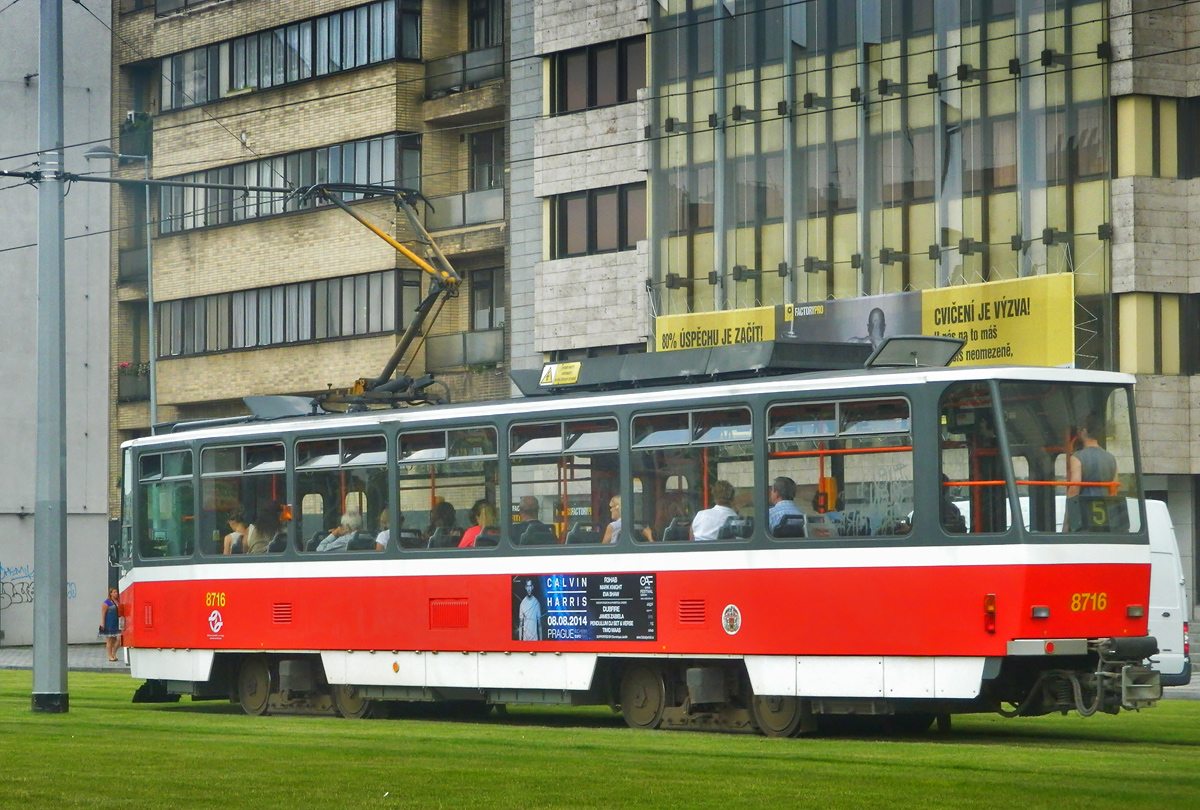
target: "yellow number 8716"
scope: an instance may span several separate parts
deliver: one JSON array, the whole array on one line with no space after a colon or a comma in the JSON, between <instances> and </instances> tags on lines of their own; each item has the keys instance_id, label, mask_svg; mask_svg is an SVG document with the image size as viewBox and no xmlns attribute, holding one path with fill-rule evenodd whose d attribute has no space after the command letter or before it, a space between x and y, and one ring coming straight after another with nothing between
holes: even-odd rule
<instances>
[{"instance_id":1,"label":"yellow number 8716","mask_svg":"<svg viewBox=\"0 0 1200 810\"><path fill-rule=\"evenodd\" d=\"M1072 612L1093 611L1104 611L1107 607L1107 594L1103 592L1097 593L1076 593L1072 595L1070 608Z\"/></svg>"}]
</instances>

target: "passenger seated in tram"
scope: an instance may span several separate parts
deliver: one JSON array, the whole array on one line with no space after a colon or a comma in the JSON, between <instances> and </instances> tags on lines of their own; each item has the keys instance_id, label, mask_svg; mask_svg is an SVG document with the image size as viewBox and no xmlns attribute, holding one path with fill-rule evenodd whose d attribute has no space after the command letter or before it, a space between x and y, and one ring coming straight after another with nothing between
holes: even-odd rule
<instances>
[{"instance_id":1,"label":"passenger seated in tram","mask_svg":"<svg viewBox=\"0 0 1200 810\"><path fill-rule=\"evenodd\" d=\"M350 550L350 543L358 538L362 528L362 515L355 511L349 511L342 515L338 526L331 530L324 539L319 542L314 551L319 552L332 552Z\"/></svg>"},{"instance_id":2,"label":"passenger seated in tram","mask_svg":"<svg viewBox=\"0 0 1200 810\"><path fill-rule=\"evenodd\" d=\"M385 507L380 513L378 521L379 531L375 539L375 550L380 551L385 549L390 538L389 515L388 511Z\"/></svg>"},{"instance_id":3,"label":"passenger seated in tram","mask_svg":"<svg viewBox=\"0 0 1200 810\"><path fill-rule=\"evenodd\" d=\"M474 504L469 514L471 520L474 525L466 530L458 544L459 548L466 548L475 547L480 534L491 536L498 535L498 512L495 506L485 499L479 499ZM485 543L479 543L482 547Z\"/></svg>"},{"instance_id":4,"label":"passenger seated in tram","mask_svg":"<svg viewBox=\"0 0 1200 810\"><path fill-rule=\"evenodd\" d=\"M457 528L457 515L454 506L446 500L439 500L430 511L430 523L426 533L429 548L452 548L457 546L461 539L462 531Z\"/></svg>"},{"instance_id":5,"label":"passenger seated in tram","mask_svg":"<svg viewBox=\"0 0 1200 810\"><path fill-rule=\"evenodd\" d=\"M945 473L941 474L940 508L941 524L947 533L967 533L967 528L966 522L961 512L951 499L951 491L948 485L949 479Z\"/></svg>"},{"instance_id":6,"label":"passenger seated in tram","mask_svg":"<svg viewBox=\"0 0 1200 810\"><path fill-rule=\"evenodd\" d=\"M804 514L794 502L797 488L794 480L785 476L780 476L773 479L768 495L771 506L768 512L768 524L772 536L784 538L805 537L804 529L805 519Z\"/></svg>"},{"instance_id":7,"label":"passenger seated in tram","mask_svg":"<svg viewBox=\"0 0 1200 810\"><path fill-rule=\"evenodd\" d=\"M278 536L283 535L286 543L286 537L283 533L282 528L284 507L278 502L274 500L268 500L260 503L253 523L248 526L245 541L245 553L250 554L265 553L269 551L278 550L276 541Z\"/></svg>"},{"instance_id":8,"label":"passenger seated in tram","mask_svg":"<svg viewBox=\"0 0 1200 810\"><path fill-rule=\"evenodd\" d=\"M609 503L610 513L613 519L608 525L600 542L604 544L614 543L617 541L622 524L621 509L621 495L616 495L611 498ZM653 543L653 535L650 527L642 527L639 532L635 527L635 536L639 535L637 539ZM570 536L567 541L570 542Z\"/></svg>"},{"instance_id":9,"label":"passenger seated in tram","mask_svg":"<svg viewBox=\"0 0 1200 810\"><path fill-rule=\"evenodd\" d=\"M223 539L223 548L222 553L226 555L242 553L245 543L245 537L248 531L243 510L240 505L236 505L228 512L227 523L231 530Z\"/></svg>"},{"instance_id":10,"label":"passenger seated in tram","mask_svg":"<svg viewBox=\"0 0 1200 810\"><path fill-rule=\"evenodd\" d=\"M738 513L731 507L735 496L735 489L729 481L719 480L713 486L711 492L714 504L711 508L697 512L692 522L691 529L691 538L696 541L717 541L721 528L726 524L727 518L736 517Z\"/></svg>"},{"instance_id":11,"label":"passenger seated in tram","mask_svg":"<svg viewBox=\"0 0 1200 810\"><path fill-rule=\"evenodd\" d=\"M513 527L513 534L519 545L551 545L558 543L557 536L552 527L542 522L538 518L540 507L537 498L531 495L527 495L520 498L517 514L518 521Z\"/></svg>"}]
</instances>

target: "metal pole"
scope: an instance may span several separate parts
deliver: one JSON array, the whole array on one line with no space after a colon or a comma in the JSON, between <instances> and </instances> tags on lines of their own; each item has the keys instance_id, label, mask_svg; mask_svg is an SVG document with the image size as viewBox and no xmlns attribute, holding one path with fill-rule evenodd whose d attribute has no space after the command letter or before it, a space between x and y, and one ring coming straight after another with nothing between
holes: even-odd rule
<instances>
[{"instance_id":1,"label":"metal pole","mask_svg":"<svg viewBox=\"0 0 1200 810\"><path fill-rule=\"evenodd\" d=\"M157 380L156 375L157 353L157 338L155 308L153 285L151 206L151 165L149 153L143 157L146 181L145 190L145 240L147 283L149 346L149 411L150 433L154 434L157 423Z\"/></svg>"},{"instance_id":2,"label":"metal pole","mask_svg":"<svg viewBox=\"0 0 1200 810\"><path fill-rule=\"evenodd\" d=\"M34 630L32 711L61 714L68 711L66 643L65 388L64 313L64 190L60 175L63 168L62 10L60 0L41 0L39 51L39 132L40 164L39 203L37 352L38 360L34 544Z\"/></svg>"}]
</instances>

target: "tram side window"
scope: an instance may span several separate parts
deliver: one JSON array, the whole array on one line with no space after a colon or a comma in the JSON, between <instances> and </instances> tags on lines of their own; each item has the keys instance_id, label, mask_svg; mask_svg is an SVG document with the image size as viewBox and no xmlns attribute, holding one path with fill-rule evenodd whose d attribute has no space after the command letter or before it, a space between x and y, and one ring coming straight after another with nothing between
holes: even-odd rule
<instances>
[{"instance_id":1,"label":"tram side window","mask_svg":"<svg viewBox=\"0 0 1200 810\"><path fill-rule=\"evenodd\" d=\"M999 387L1010 453L1024 525L1034 533L1077 532L1124 533L1139 530L1141 509L1130 505L1128 498L1137 498L1140 488L1137 483L1132 440L1131 405L1126 389L1098 385L1043 383L1001 383Z\"/></svg>"},{"instance_id":2,"label":"tram side window","mask_svg":"<svg viewBox=\"0 0 1200 810\"><path fill-rule=\"evenodd\" d=\"M156 454L144 454L139 457L140 524L137 528L138 552L142 558L180 557L192 555L195 546L194 493L192 455L190 449Z\"/></svg>"},{"instance_id":3,"label":"tram side window","mask_svg":"<svg viewBox=\"0 0 1200 810\"><path fill-rule=\"evenodd\" d=\"M280 552L286 547L289 530L285 473L285 451L282 443L269 442L256 444L204 448L201 453L201 512L198 519L202 553L211 555Z\"/></svg>"},{"instance_id":4,"label":"tram side window","mask_svg":"<svg viewBox=\"0 0 1200 810\"><path fill-rule=\"evenodd\" d=\"M752 427L750 411L744 408L642 415L634 418L632 426L632 461L635 501L631 514L634 519L634 539L673 542L695 540L747 541L755 529ZM650 530L648 535L637 528L643 525Z\"/></svg>"},{"instance_id":5,"label":"tram side window","mask_svg":"<svg viewBox=\"0 0 1200 810\"><path fill-rule=\"evenodd\" d=\"M950 534L1006 533L1012 524L1006 484L1007 466L1000 456L996 417L988 383L974 382L949 387L943 396L940 408L940 448L941 462L939 520L942 529Z\"/></svg>"},{"instance_id":6,"label":"tram side window","mask_svg":"<svg viewBox=\"0 0 1200 810\"><path fill-rule=\"evenodd\" d=\"M498 545L500 528L497 508L498 464L495 428L481 427L404 434L400 435L398 456L399 512L391 522L391 539L403 549L419 549L486 548Z\"/></svg>"},{"instance_id":7,"label":"tram side window","mask_svg":"<svg viewBox=\"0 0 1200 810\"><path fill-rule=\"evenodd\" d=\"M595 418L586 420L560 421L512 426L510 437L511 486L510 537L515 546L532 546L593 544L618 541L623 529L615 510L610 508L619 492L618 430L616 420L611 418Z\"/></svg>"},{"instance_id":8,"label":"tram side window","mask_svg":"<svg viewBox=\"0 0 1200 810\"><path fill-rule=\"evenodd\" d=\"M388 543L388 536L381 533L388 528L387 445L384 436L366 436L298 442L296 446L296 482L300 512L296 528L296 543L301 552L329 552L375 551Z\"/></svg>"},{"instance_id":9,"label":"tram side window","mask_svg":"<svg viewBox=\"0 0 1200 810\"><path fill-rule=\"evenodd\" d=\"M914 477L910 409L907 399L889 399L776 405L768 409L768 470L773 503L794 489L793 497L774 504L767 520L769 535L778 539L908 535L914 510Z\"/></svg>"}]
</instances>

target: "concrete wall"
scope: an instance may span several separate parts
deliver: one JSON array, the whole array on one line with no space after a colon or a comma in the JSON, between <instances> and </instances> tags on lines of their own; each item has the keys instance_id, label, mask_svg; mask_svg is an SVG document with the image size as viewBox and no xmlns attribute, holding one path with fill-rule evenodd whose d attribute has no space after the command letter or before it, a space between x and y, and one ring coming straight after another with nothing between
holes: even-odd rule
<instances>
[{"instance_id":1,"label":"concrete wall","mask_svg":"<svg viewBox=\"0 0 1200 810\"><path fill-rule=\"evenodd\" d=\"M107 563L108 524L106 494L109 372L108 351L108 186L89 183L74 184L65 200L65 327L67 402L37 403L37 243L37 191L8 177L0 180L0 289L4 290L6 316L0 320L0 378L3 382L5 419L0 420L0 634L0 645L32 644L36 416L40 409L66 408L67 636L69 642L94 641L109 574ZM81 155L91 144L109 142L109 31L77 5L68 3L63 5L65 143L80 145L65 150L66 170L80 173L108 168L88 165ZM38 147L38 3L20 3L6 9L0 33L0 109L6 112L5 126L0 129L0 168L11 171L28 170ZM92 2L88 7L102 19L108 18L108 2Z\"/></svg>"}]
</instances>

